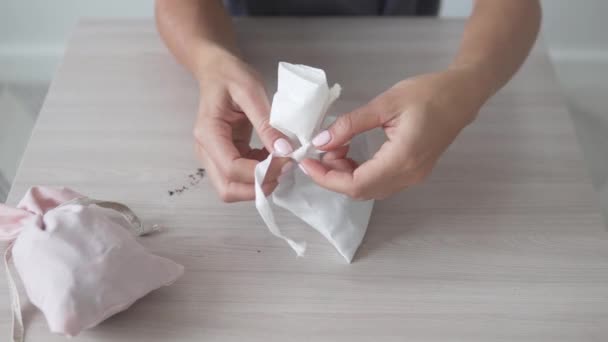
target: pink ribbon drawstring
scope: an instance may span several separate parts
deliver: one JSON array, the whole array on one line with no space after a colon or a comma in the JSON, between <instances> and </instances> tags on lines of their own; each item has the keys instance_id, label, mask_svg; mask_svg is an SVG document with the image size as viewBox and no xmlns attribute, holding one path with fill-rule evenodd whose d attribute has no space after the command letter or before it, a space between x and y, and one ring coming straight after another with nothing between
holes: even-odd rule
<instances>
[{"instance_id":1,"label":"pink ribbon drawstring","mask_svg":"<svg viewBox=\"0 0 608 342\"><path fill-rule=\"evenodd\" d=\"M31 187L15 209L6 205L0 204L0 241L13 241L19 234L23 226L23 221L29 219L34 219L43 215L48 211L66 202L84 196L76 192L66 188L38 187Z\"/></svg>"}]
</instances>

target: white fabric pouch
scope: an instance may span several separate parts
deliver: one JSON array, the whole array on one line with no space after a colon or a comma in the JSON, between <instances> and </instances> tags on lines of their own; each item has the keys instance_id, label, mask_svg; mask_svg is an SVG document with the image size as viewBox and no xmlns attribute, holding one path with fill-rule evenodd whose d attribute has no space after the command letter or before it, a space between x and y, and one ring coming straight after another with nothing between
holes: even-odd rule
<instances>
[{"instance_id":1,"label":"white fabric pouch","mask_svg":"<svg viewBox=\"0 0 608 342\"><path fill-rule=\"evenodd\" d=\"M366 232L374 201L358 201L341 194L327 190L317 185L298 168L294 168L287 174L282 176L279 185L271 195L267 197L263 193L261 185L274 156L270 155L267 159L257 165L255 170L256 208L271 232L286 241L296 252L298 256L302 256L306 248L306 242L297 242L283 235L276 223L272 207L276 205L290 211L324 236L346 260L350 263ZM297 65L281 62L278 67L278 89L273 98L270 116L270 124L290 138L292 146L300 146L288 156L297 163L306 158L319 158L322 152L315 149L311 141L326 121L326 113L331 104L338 98L341 88L337 84L329 88L324 70L302 65ZM368 135L363 134L352 140L348 156L357 161L363 161L371 155Z\"/></svg>"},{"instance_id":2,"label":"white fabric pouch","mask_svg":"<svg viewBox=\"0 0 608 342\"><path fill-rule=\"evenodd\" d=\"M65 188L32 187L15 209L0 204L0 240L11 241L5 256L6 267L13 304L13 341L23 341L23 326L17 289L8 266L12 254L15 267L31 303L42 311L52 332L73 336L98 324L110 316L123 310L151 291L174 282L183 272L183 267L170 260L150 253L134 238L152 231L153 227L144 226L129 208L119 203L93 200Z\"/></svg>"}]
</instances>

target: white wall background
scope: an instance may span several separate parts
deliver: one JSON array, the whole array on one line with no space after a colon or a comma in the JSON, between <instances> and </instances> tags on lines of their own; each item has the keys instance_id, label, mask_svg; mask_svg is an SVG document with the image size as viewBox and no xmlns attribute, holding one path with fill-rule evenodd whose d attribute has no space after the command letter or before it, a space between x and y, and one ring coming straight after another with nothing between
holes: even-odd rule
<instances>
[{"instance_id":1,"label":"white wall background","mask_svg":"<svg viewBox=\"0 0 608 342\"><path fill-rule=\"evenodd\" d=\"M559 61L576 59L593 60L603 60L608 62L608 26L607 22L608 14L608 0L586 0L582 1L570 0L543 0L543 21L542 34L553 58ZM441 15L448 17L464 17L469 14L474 0L443 0Z\"/></svg>"},{"instance_id":2,"label":"white wall background","mask_svg":"<svg viewBox=\"0 0 608 342\"><path fill-rule=\"evenodd\" d=\"M49 81L61 56L70 31L80 17L86 16L111 17L149 17L153 15L153 0L106 0L102 1L88 0L0 0L0 81ZM543 0L544 13L543 34L554 58L561 59L608 59L608 27L606 23L608 14L608 1L604 0ZM443 0L441 15L449 17L460 17L468 15L473 0Z\"/></svg>"},{"instance_id":3,"label":"white wall background","mask_svg":"<svg viewBox=\"0 0 608 342\"><path fill-rule=\"evenodd\" d=\"M49 81L61 56L70 32L80 17L151 17L153 13L154 0L149 0L0 0L0 81Z\"/></svg>"}]
</instances>

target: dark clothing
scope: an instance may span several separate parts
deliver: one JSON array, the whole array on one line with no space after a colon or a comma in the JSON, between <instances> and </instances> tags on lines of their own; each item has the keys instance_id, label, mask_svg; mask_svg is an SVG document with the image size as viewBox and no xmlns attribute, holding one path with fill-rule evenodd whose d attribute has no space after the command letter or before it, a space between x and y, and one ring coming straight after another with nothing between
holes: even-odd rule
<instances>
[{"instance_id":1,"label":"dark clothing","mask_svg":"<svg viewBox=\"0 0 608 342\"><path fill-rule=\"evenodd\" d=\"M397 16L433 16L437 15L439 8L439 0L223 0L232 15L269 16L376 16L380 15Z\"/></svg>"}]
</instances>

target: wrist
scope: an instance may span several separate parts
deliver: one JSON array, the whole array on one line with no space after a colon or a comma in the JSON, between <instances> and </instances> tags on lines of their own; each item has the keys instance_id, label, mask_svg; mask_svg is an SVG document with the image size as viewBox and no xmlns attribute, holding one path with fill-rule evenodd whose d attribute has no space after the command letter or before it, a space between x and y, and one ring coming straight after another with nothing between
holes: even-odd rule
<instances>
[{"instance_id":1,"label":"wrist","mask_svg":"<svg viewBox=\"0 0 608 342\"><path fill-rule=\"evenodd\" d=\"M474 65L452 65L444 72L450 80L452 97L452 101L466 110L471 116L466 118L472 122L476 117L480 109L495 92L495 86L491 83L491 78L487 73L482 66Z\"/></svg>"},{"instance_id":2,"label":"wrist","mask_svg":"<svg viewBox=\"0 0 608 342\"><path fill-rule=\"evenodd\" d=\"M212 72L221 70L223 64L239 58L234 53L228 49L214 42L207 41L203 41L195 45L194 50L194 58L192 64L192 72L199 84L205 83Z\"/></svg>"},{"instance_id":3,"label":"wrist","mask_svg":"<svg viewBox=\"0 0 608 342\"><path fill-rule=\"evenodd\" d=\"M495 94L499 87L493 75L492 69L485 64L480 62L478 63L455 63L449 66L447 70L455 72L460 74L463 85L469 89L474 90L477 95L478 101L481 106L491 97Z\"/></svg>"}]
</instances>

